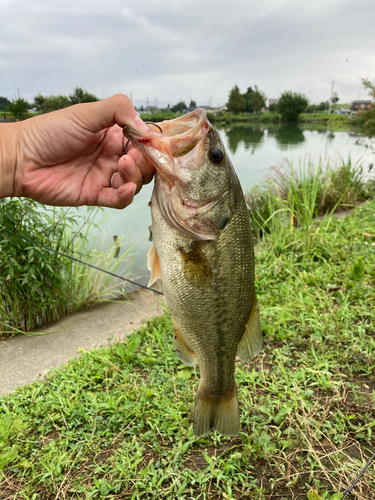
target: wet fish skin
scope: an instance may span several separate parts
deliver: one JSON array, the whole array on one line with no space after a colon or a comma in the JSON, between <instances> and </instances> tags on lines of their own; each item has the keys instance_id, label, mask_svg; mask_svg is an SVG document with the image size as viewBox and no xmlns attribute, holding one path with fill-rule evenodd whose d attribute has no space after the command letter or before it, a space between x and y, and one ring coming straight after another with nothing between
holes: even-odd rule
<instances>
[{"instance_id":1,"label":"wet fish skin","mask_svg":"<svg viewBox=\"0 0 375 500\"><path fill-rule=\"evenodd\" d=\"M217 131L206 119L205 110L196 110L196 115L158 124L167 134L158 138L153 136L150 141L137 142L139 135L129 132L129 137L155 165L157 172L151 201L153 246L149 254L149 262L152 273L150 283L161 277L166 301L172 313L174 330L174 348L180 360L189 365L199 364L201 377L196 399L194 418L194 434L199 437L214 429L226 435L237 435L240 430L237 389L234 375L236 355L246 361L257 355L261 347L261 327L254 282L254 251L247 210L240 184ZM183 136L181 140L173 133L176 129ZM221 151L224 157L216 164L215 158L220 160Z\"/></svg>"}]
</instances>

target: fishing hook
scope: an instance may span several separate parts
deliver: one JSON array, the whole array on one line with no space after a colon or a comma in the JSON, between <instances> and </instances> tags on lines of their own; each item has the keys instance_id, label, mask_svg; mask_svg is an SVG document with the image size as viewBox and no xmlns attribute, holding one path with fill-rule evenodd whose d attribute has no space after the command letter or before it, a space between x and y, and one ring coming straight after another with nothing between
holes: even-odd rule
<instances>
[{"instance_id":1,"label":"fishing hook","mask_svg":"<svg viewBox=\"0 0 375 500\"><path fill-rule=\"evenodd\" d=\"M150 124L155 126L159 129L162 134L163 132L163 131L160 126L153 122L149 121L145 121L146 124ZM129 152L127 150L130 140L131 139L128 139L126 144L123 150L123 155L125 155ZM127 125L126 124L123 128L123 133L125 136L125 130L127 127Z\"/></svg>"},{"instance_id":2,"label":"fishing hook","mask_svg":"<svg viewBox=\"0 0 375 500\"><path fill-rule=\"evenodd\" d=\"M159 129L162 134L163 132L163 131L159 125L155 123L150 121L147 121L144 123L153 125L155 126Z\"/></svg>"}]
</instances>

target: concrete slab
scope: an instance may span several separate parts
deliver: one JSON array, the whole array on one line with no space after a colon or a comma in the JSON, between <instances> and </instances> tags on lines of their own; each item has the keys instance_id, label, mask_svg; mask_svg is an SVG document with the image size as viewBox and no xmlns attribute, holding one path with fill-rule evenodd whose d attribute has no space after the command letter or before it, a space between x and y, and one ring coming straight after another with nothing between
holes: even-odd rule
<instances>
[{"instance_id":1,"label":"concrete slab","mask_svg":"<svg viewBox=\"0 0 375 500\"><path fill-rule=\"evenodd\" d=\"M32 336L19 335L7 341L0 341L0 396L14 391L18 387L40 380L51 368L61 366L71 359L80 356L77 349L82 348L87 350L107 344L112 340L120 340L133 331L140 328L144 322L162 314L164 305L163 297L143 288L128 295L129 300L101 304L71 315L36 331L45 333L48 335Z\"/></svg>"}]
</instances>

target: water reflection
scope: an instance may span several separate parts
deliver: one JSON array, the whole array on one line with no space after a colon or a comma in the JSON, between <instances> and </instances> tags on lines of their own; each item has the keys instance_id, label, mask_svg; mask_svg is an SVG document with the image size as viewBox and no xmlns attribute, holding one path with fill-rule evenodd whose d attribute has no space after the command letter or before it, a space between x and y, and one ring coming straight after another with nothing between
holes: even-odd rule
<instances>
[{"instance_id":1,"label":"water reflection","mask_svg":"<svg viewBox=\"0 0 375 500\"><path fill-rule=\"evenodd\" d=\"M281 150L285 150L289 148L290 145L296 145L301 143L305 141L305 137L303 131L299 126L295 125L284 125L276 127L267 129L270 136L274 136Z\"/></svg>"},{"instance_id":2,"label":"water reflection","mask_svg":"<svg viewBox=\"0 0 375 500\"><path fill-rule=\"evenodd\" d=\"M239 144L244 141L245 150L250 150L252 155L258 147L264 142L265 129L257 127L253 127L246 125L235 125L230 128L225 130L228 142L228 146L232 154L236 152Z\"/></svg>"},{"instance_id":3,"label":"water reflection","mask_svg":"<svg viewBox=\"0 0 375 500\"><path fill-rule=\"evenodd\" d=\"M333 133L326 128L306 124L301 128L297 126L288 127L269 124L261 126L252 124L236 125L231 127L218 125L218 128L244 190L261 182L269 172L270 167L280 164L286 159L297 165L300 160L309 157L315 165L322 159L329 160L334 164L341 161L338 154L344 159L350 156L353 162L361 160L366 168L369 163L373 163L373 153L358 141L362 137L356 132L340 130ZM99 239L97 249L113 245L113 235L124 236L124 241L121 245L120 255L129 250L134 257L134 263L132 269L132 278L140 278L142 284L147 284L149 276L146 266L146 255L150 248L149 235L149 227L151 223L150 212L148 205L153 187L152 184L147 184L135 198L134 202L124 210L104 209L108 216L101 224L101 234L96 234Z\"/></svg>"},{"instance_id":4,"label":"water reflection","mask_svg":"<svg viewBox=\"0 0 375 500\"><path fill-rule=\"evenodd\" d=\"M287 150L292 145L297 145L305 141L305 136L303 131L298 125L287 125L263 127L250 126L247 124L238 124L224 130L226 135L229 149L232 154L235 154L241 142L243 142L246 150L249 150L253 154L260 147L265 144L265 140L267 136L274 137L281 150Z\"/></svg>"}]
</instances>

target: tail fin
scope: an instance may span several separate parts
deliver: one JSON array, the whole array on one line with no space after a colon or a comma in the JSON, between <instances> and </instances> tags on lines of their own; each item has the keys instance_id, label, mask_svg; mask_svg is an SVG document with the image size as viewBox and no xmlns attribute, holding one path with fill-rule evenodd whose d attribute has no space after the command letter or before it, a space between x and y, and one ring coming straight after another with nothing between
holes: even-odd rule
<instances>
[{"instance_id":1,"label":"tail fin","mask_svg":"<svg viewBox=\"0 0 375 500\"><path fill-rule=\"evenodd\" d=\"M224 396L220 398L210 398L205 395L200 386L197 393L196 398L194 416L194 433L196 437L206 434L215 429L221 434L229 436L236 436L239 432L240 428L237 387L234 383L233 391L228 396Z\"/></svg>"}]
</instances>

